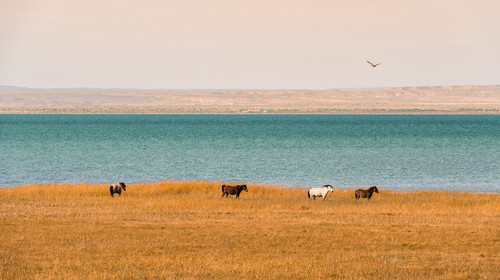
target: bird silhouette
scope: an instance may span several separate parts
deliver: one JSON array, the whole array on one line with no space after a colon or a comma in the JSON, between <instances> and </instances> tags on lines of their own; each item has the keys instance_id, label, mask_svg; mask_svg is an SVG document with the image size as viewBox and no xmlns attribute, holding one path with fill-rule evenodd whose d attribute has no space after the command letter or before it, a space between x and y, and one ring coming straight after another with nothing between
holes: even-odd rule
<instances>
[{"instance_id":1,"label":"bird silhouette","mask_svg":"<svg viewBox=\"0 0 500 280\"><path fill-rule=\"evenodd\" d=\"M375 66L382 64L380 63L374 64L368 61L367 61L372 67L377 67Z\"/></svg>"}]
</instances>

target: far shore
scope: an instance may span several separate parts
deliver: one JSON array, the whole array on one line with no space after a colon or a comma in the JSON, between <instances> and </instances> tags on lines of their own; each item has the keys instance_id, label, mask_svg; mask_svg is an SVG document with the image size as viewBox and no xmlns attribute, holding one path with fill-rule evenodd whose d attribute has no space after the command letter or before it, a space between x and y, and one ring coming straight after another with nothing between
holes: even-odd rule
<instances>
[{"instance_id":1,"label":"far shore","mask_svg":"<svg viewBox=\"0 0 500 280\"><path fill-rule=\"evenodd\" d=\"M404 106L398 107L393 106L391 107L375 106L368 108L351 107L321 108L293 107L282 106L278 107L268 106L244 106L240 107L232 106L192 106L188 107L180 106L135 106L132 105L128 106L28 106L0 107L0 114L500 114L500 109L493 106L421 106L406 108Z\"/></svg>"},{"instance_id":2,"label":"far shore","mask_svg":"<svg viewBox=\"0 0 500 280\"><path fill-rule=\"evenodd\" d=\"M455 86L413 87L361 90L196 90L158 90L50 89L0 88L0 114L500 114L500 85L488 85L486 86Z\"/></svg>"}]
</instances>

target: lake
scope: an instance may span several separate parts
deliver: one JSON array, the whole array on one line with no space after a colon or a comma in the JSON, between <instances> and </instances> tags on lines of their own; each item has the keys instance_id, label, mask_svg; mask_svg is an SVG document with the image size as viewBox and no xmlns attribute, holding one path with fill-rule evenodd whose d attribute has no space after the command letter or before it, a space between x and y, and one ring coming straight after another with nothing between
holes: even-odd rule
<instances>
[{"instance_id":1,"label":"lake","mask_svg":"<svg viewBox=\"0 0 500 280\"><path fill-rule=\"evenodd\" d=\"M383 189L403 190L444 189L500 192L500 115L107 115L42 115L0 115L0 186L14 186L38 182L85 182L108 183L122 181L129 183L167 180L204 180L243 183L261 183L292 187L307 187L328 184L342 188L376 185Z\"/></svg>"}]
</instances>

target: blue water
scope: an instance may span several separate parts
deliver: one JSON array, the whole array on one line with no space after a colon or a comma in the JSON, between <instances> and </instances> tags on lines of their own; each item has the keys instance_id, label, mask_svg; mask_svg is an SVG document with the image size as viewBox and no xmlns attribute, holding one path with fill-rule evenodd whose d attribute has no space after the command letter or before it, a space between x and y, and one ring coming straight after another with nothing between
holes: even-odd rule
<instances>
[{"instance_id":1,"label":"blue water","mask_svg":"<svg viewBox=\"0 0 500 280\"><path fill-rule=\"evenodd\" d=\"M377 185L382 188L399 190L444 189L500 192L500 115L494 115L0 115L0 186L12 186L38 182L93 182L106 183L124 181L128 183L157 181L168 179L194 179L231 182L266 183L288 186L305 187L329 184L339 187L349 187Z\"/></svg>"}]
</instances>

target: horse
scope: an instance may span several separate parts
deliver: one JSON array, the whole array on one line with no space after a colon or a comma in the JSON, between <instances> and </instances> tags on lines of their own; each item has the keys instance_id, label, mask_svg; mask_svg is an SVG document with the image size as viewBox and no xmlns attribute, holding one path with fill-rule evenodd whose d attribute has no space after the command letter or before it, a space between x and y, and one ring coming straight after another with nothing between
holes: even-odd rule
<instances>
[{"instance_id":1,"label":"horse","mask_svg":"<svg viewBox=\"0 0 500 280\"><path fill-rule=\"evenodd\" d=\"M228 195L236 195L236 199L239 199L239 196L241 192L241 191L245 190L244 191L248 192L247 186L245 185L235 185L237 186L222 185L222 196L221 198L225 196L228 197Z\"/></svg>"},{"instance_id":2,"label":"horse","mask_svg":"<svg viewBox=\"0 0 500 280\"><path fill-rule=\"evenodd\" d=\"M309 199L312 198L315 200L316 197L318 197L322 196L324 201L326 197L328 192L333 192L334 188L330 185L324 185L323 187L319 188L310 188L308 191L308 197Z\"/></svg>"},{"instance_id":3,"label":"horse","mask_svg":"<svg viewBox=\"0 0 500 280\"><path fill-rule=\"evenodd\" d=\"M373 196L372 195L374 192L379 193L379 192L376 186L373 186L366 190L364 189L359 189L355 191L355 195L356 199L363 198L367 198L369 199Z\"/></svg>"},{"instance_id":4,"label":"horse","mask_svg":"<svg viewBox=\"0 0 500 280\"><path fill-rule=\"evenodd\" d=\"M126 191L126 187L125 183L121 182L119 182L119 184L113 186L112 184L110 187L110 193L113 198L114 196L115 195L113 194L118 193L120 197L121 195L122 190L125 191Z\"/></svg>"}]
</instances>

